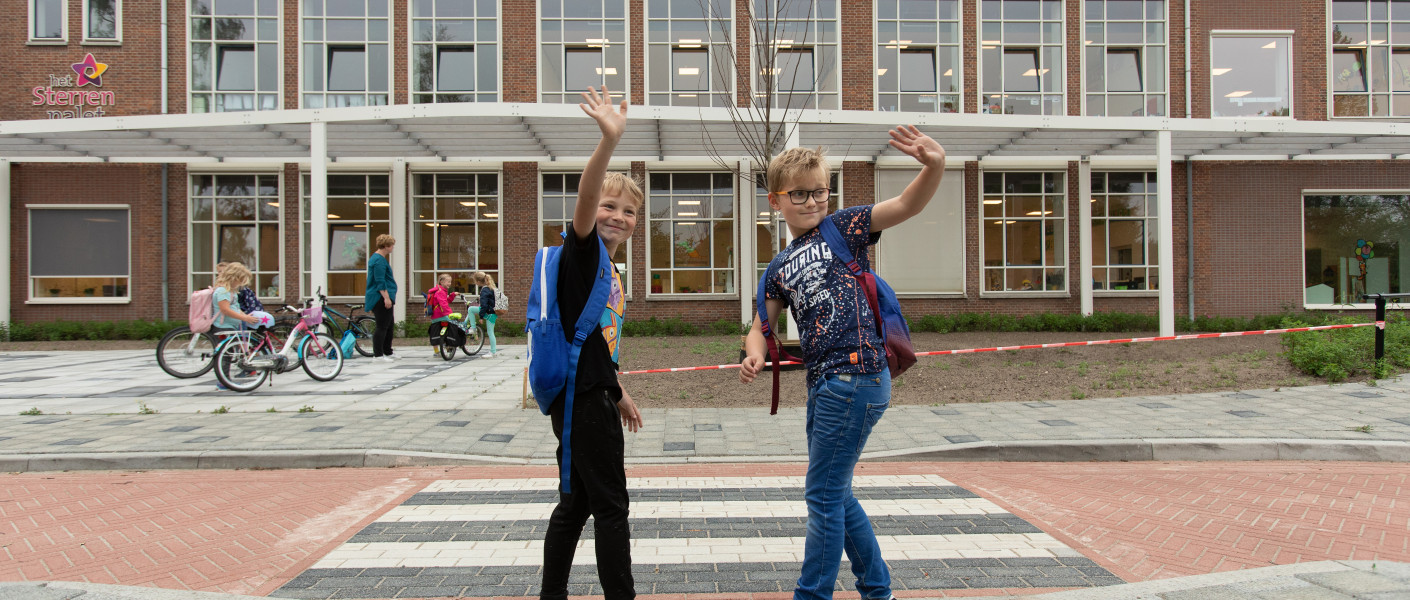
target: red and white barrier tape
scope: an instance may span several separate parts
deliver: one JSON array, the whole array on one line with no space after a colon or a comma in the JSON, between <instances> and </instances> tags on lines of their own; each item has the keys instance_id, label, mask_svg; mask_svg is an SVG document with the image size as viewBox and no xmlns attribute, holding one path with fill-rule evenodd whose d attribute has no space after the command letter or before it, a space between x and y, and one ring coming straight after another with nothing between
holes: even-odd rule
<instances>
[{"instance_id":1,"label":"red and white barrier tape","mask_svg":"<svg viewBox=\"0 0 1410 600\"><path fill-rule=\"evenodd\" d=\"M1218 338L1351 328L1373 326L1384 330L1384 320L1375 322L1247 331L1133 338L1023 345L920 352L916 353L916 357L949 355L1012 350L1040 349L1130 343ZM726 364L720 365L640 370L619 372L619 375L645 374L730 369L739 368L740 364ZM801 364L795 361L783 361L779 365L790 365ZM766 367L773 364L765 362Z\"/></svg>"}]
</instances>

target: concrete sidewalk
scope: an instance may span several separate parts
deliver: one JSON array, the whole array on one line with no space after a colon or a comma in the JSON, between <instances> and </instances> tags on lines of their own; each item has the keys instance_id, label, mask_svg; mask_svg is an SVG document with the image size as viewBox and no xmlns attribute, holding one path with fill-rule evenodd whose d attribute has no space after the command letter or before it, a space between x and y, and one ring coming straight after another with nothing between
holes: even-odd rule
<instances>
[{"instance_id":1,"label":"concrete sidewalk","mask_svg":"<svg viewBox=\"0 0 1410 600\"><path fill-rule=\"evenodd\" d=\"M7 353L0 357L0 469L7 471L102 469L268 468L466 464L552 464L556 442L547 420L534 409L522 409L524 347L505 346L497 357L478 356L445 362L418 348L402 351L419 355L388 363L350 359L338 379L320 384L298 371L274 376L273 384L248 395L215 390L211 376L188 380L173 379L158 369L151 351ZM1321 460L1410 461L1410 381L1395 379L1381 382L1167 396L892 407L870 438L866 460ZM762 407L747 409L644 409L645 429L626 438L630 463L801 461L806 458L802 408L783 409L773 417Z\"/></svg>"}]
</instances>

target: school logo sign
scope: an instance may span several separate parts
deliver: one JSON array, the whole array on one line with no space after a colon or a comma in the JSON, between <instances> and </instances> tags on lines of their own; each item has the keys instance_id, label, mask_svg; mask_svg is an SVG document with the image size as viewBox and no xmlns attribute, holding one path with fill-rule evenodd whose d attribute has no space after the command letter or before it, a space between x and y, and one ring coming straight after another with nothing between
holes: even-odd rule
<instances>
[{"instance_id":1,"label":"school logo sign","mask_svg":"<svg viewBox=\"0 0 1410 600\"><path fill-rule=\"evenodd\" d=\"M102 77L110 65L97 61L92 53L88 53L82 62L70 64L72 72L60 75L48 74L48 85L37 86L32 89L33 100L31 105L49 108L46 115L52 119L102 117L106 112L103 107L116 105L116 93L110 90L92 89L102 87ZM73 107L67 109L57 107Z\"/></svg>"}]
</instances>

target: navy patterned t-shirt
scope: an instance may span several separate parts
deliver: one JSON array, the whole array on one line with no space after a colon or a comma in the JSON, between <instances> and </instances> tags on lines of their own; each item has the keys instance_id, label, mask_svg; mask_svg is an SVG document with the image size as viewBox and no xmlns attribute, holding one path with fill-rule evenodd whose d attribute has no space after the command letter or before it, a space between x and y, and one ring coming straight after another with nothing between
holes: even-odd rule
<instances>
[{"instance_id":1,"label":"navy patterned t-shirt","mask_svg":"<svg viewBox=\"0 0 1410 600\"><path fill-rule=\"evenodd\" d=\"M873 314L862 288L846 265L834 256L820 232L815 228L793 241L771 261L765 286L765 298L784 301L790 308L791 316L797 324L810 389L821 375L829 373L873 373L887 369L884 342L877 333ZM841 233L850 250L864 269L870 268L867 247L879 241L880 233L871 233L872 205L844 209L829 216Z\"/></svg>"}]
</instances>

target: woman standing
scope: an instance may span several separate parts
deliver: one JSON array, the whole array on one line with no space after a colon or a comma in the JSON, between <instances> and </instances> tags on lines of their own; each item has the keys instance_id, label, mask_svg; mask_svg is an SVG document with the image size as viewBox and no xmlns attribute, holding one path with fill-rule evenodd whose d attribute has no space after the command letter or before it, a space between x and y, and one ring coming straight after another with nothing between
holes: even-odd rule
<instances>
[{"instance_id":1,"label":"woman standing","mask_svg":"<svg viewBox=\"0 0 1410 600\"><path fill-rule=\"evenodd\" d=\"M394 317L393 313L394 299L398 290L388 259L396 243L395 238L388 234L381 234L376 239L377 251L368 258L366 279L365 310L373 314L376 324L373 340L374 360L394 361L392 347Z\"/></svg>"}]
</instances>

